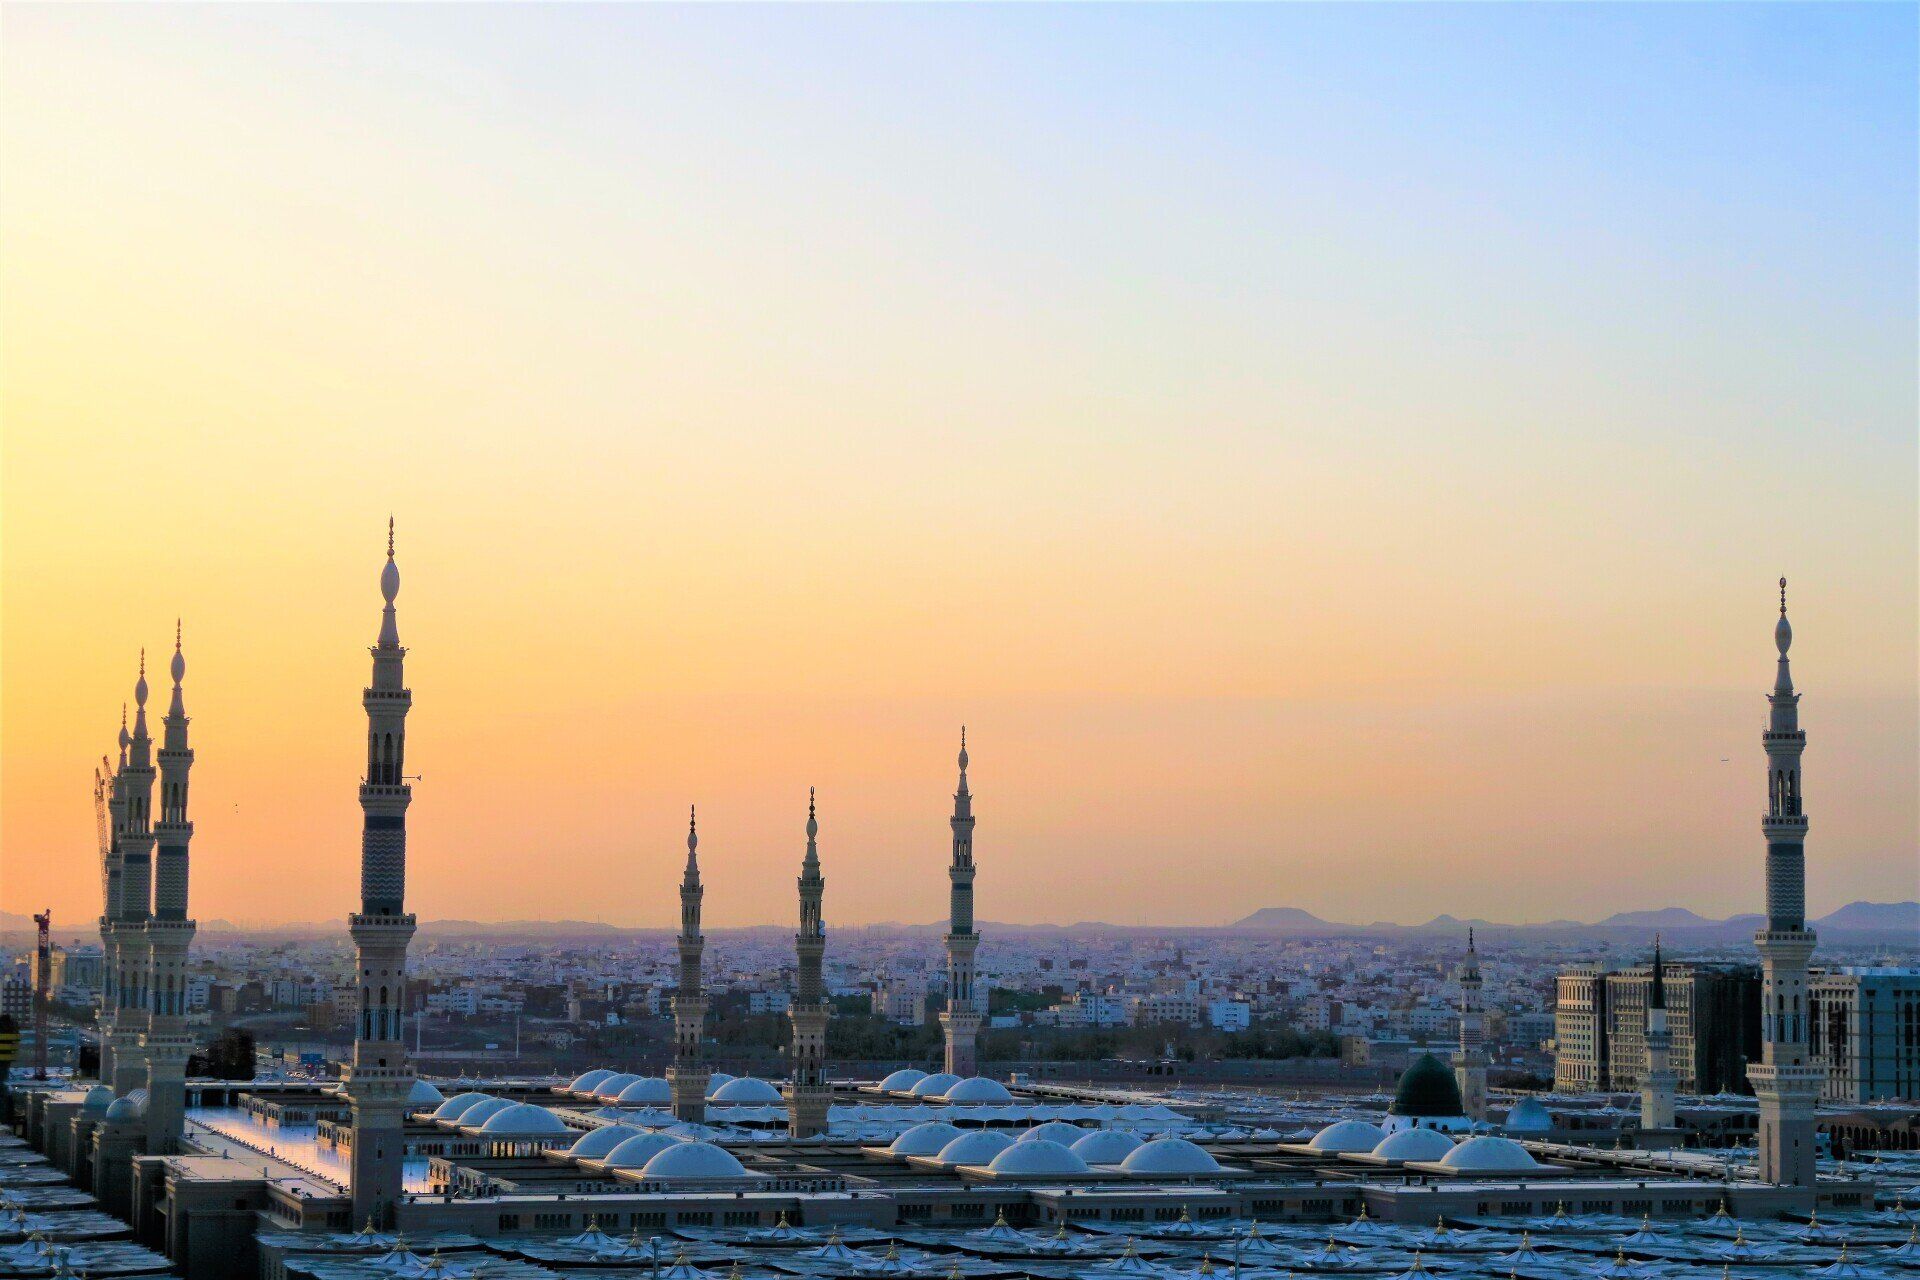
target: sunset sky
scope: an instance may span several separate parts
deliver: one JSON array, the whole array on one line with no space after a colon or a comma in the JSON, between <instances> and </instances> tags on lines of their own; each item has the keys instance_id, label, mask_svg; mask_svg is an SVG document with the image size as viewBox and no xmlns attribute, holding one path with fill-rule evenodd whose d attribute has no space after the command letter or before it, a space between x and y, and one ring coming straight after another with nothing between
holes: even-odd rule
<instances>
[{"instance_id":1,"label":"sunset sky","mask_svg":"<svg viewBox=\"0 0 1920 1280\"><path fill-rule=\"evenodd\" d=\"M193 912L203 921L322 920L354 909L366 683L388 512L397 516L412 717L409 906L424 918L564 918L670 925L688 802L699 802L710 924L790 921L809 785L818 786L828 925L941 919L957 728L970 726L984 920L1210 924L1286 904L1339 920L1587 917L1672 903L1719 915L1758 907L1775 579L1789 577L1807 750L1809 910L1918 894L1915 8L1901 5L41 7L11 4L0 28L0 908L78 924L100 910L90 785L146 645L157 674L183 615L193 740Z\"/></svg>"}]
</instances>

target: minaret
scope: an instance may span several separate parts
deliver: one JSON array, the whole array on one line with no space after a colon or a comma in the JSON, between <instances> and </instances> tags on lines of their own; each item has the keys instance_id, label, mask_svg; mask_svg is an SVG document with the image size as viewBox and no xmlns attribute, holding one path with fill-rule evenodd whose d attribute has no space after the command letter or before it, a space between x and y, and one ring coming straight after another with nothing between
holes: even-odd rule
<instances>
[{"instance_id":1,"label":"minaret","mask_svg":"<svg viewBox=\"0 0 1920 1280\"><path fill-rule=\"evenodd\" d=\"M830 1011L823 983L822 964L825 943L822 919L823 882L817 850L817 822L813 792L810 788L806 851L798 883L800 910L799 930L796 936L797 983L789 1014L792 1033L789 1100L790 1135L798 1139L825 1133L831 1091L825 1076L825 1040Z\"/></svg>"},{"instance_id":2,"label":"minaret","mask_svg":"<svg viewBox=\"0 0 1920 1280\"><path fill-rule=\"evenodd\" d=\"M116 1068L116 1029L121 1021L118 1014L122 982L119 929L125 863L121 847L127 792L125 777L131 740L128 730L125 702L118 738L118 763L107 783L108 834L103 866L104 898L100 929L103 951L103 1000L98 1025L101 1082L111 1086Z\"/></svg>"},{"instance_id":3,"label":"minaret","mask_svg":"<svg viewBox=\"0 0 1920 1280\"><path fill-rule=\"evenodd\" d=\"M1488 1058L1484 1048L1484 1016L1482 1010L1482 981L1473 931L1470 927L1468 950L1458 975L1460 989L1459 1044L1453 1063L1465 1114L1472 1120L1485 1120L1487 1113L1487 1082Z\"/></svg>"},{"instance_id":4,"label":"minaret","mask_svg":"<svg viewBox=\"0 0 1920 1280\"><path fill-rule=\"evenodd\" d=\"M115 930L120 974L113 1029L113 1076L109 1083L117 1096L124 1096L147 1083L146 1057L139 1042L145 1030L149 980L149 945L146 926L151 916L152 856L155 840L151 817L151 803L155 772L145 709L148 692L143 648L135 693L135 718L119 790L124 794L120 845L122 865L120 910Z\"/></svg>"},{"instance_id":5,"label":"minaret","mask_svg":"<svg viewBox=\"0 0 1920 1280\"><path fill-rule=\"evenodd\" d=\"M1774 631L1779 655L1768 728L1762 735L1769 768L1769 808L1761 823L1766 840L1766 925L1755 936L1763 970L1761 1033L1762 1058L1748 1070L1759 1109L1758 1145L1760 1177L1771 1184L1811 1188L1815 1181L1815 1107L1824 1072L1808 1059L1807 967L1817 939L1804 920L1804 842L1808 824L1802 802L1800 762L1806 739L1799 725L1788 656L1793 634L1786 614L1786 579L1780 579L1780 616Z\"/></svg>"},{"instance_id":6,"label":"minaret","mask_svg":"<svg viewBox=\"0 0 1920 1280\"><path fill-rule=\"evenodd\" d=\"M1649 993L1647 1001L1645 1038L1647 1057L1647 1068L1641 1084L1641 1128L1648 1130L1671 1130L1675 1124L1675 1077L1670 1065L1671 1035L1668 1026L1664 984L1664 971L1659 940L1656 936Z\"/></svg>"},{"instance_id":7,"label":"minaret","mask_svg":"<svg viewBox=\"0 0 1920 1280\"><path fill-rule=\"evenodd\" d=\"M188 818L188 776L195 757L188 744L188 719L184 707L182 683L185 667L178 619L175 650L170 669L173 682L171 703L163 722L163 744L159 752L160 793L153 917L146 926L151 958L146 1033L141 1044L147 1061L146 1153L152 1156L175 1152L183 1129L185 1101L185 1065L193 1044L186 1031L186 960L197 926L188 916L189 847L194 828Z\"/></svg>"},{"instance_id":8,"label":"minaret","mask_svg":"<svg viewBox=\"0 0 1920 1280\"><path fill-rule=\"evenodd\" d=\"M385 605L377 644L372 650L372 683L362 694L369 725L366 776L358 791L363 814L360 911L350 917L350 932L358 953L359 1013L352 1058L345 1081L352 1121L350 1184L353 1221L392 1226L402 1190L403 1123L413 1075L405 1055L403 1023L406 951L417 923L404 909L406 843L405 814L412 796L404 774L405 719L412 700L403 678L404 648L400 645L394 604L400 583L393 550L393 527L390 519L388 557L379 582Z\"/></svg>"},{"instance_id":9,"label":"minaret","mask_svg":"<svg viewBox=\"0 0 1920 1280\"><path fill-rule=\"evenodd\" d=\"M965 1078L977 1074L976 1049L981 1018L974 1005L975 954L980 940L974 928L973 884L975 876L972 845L974 823L967 774L969 760L963 726L958 760L959 778L951 821L952 843L950 868L950 929L946 938L948 969L948 1005L940 1017L945 1037L944 1071Z\"/></svg>"},{"instance_id":10,"label":"minaret","mask_svg":"<svg viewBox=\"0 0 1920 1280\"><path fill-rule=\"evenodd\" d=\"M680 889L681 929L678 940L680 965L678 986L672 1001L675 1041L674 1060L667 1074L671 1089L671 1104L674 1115L681 1121L704 1122L708 1074L704 1061L704 1019L707 1007L702 981L702 957L705 942L701 930L702 889L697 859L697 829L694 812L690 809L686 864Z\"/></svg>"}]
</instances>

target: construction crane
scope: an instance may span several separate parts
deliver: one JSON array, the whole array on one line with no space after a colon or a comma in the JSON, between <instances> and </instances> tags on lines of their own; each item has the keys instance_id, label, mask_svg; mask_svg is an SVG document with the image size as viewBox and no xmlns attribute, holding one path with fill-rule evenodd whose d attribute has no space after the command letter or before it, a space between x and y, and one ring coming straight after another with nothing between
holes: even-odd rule
<instances>
[{"instance_id":1,"label":"construction crane","mask_svg":"<svg viewBox=\"0 0 1920 1280\"><path fill-rule=\"evenodd\" d=\"M48 1016L51 951L50 934L51 912L50 908L33 916L37 929L36 957L33 1012L35 1044L33 1079L43 1081L47 1079L48 1044Z\"/></svg>"}]
</instances>

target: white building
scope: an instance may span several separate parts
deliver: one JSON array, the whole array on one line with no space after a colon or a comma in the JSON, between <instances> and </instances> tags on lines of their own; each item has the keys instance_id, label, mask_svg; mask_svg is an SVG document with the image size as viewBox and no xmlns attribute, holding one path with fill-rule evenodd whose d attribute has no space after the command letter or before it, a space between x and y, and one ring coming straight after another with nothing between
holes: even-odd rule
<instances>
[{"instance_id":1,"label":"white building","mask_svg":"<svg viewBox=\"0 0 1920 1280\"><path fill-rule=\"evenodd\" d=\"M1247 1001L1217 999L1209 1002L1207 1019L1210 1027L1223 1032L1243 1031L1250 1028L1252 1019L1251 1005Z\"/></svg>"}]
</instances>

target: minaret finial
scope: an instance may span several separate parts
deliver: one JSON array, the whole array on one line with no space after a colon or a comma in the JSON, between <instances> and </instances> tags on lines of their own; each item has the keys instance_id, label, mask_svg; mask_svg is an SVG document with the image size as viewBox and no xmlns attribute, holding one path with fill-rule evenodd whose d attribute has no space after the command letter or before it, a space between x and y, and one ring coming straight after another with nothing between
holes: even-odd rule
<instances>
[{"instance_id":1,"label":"minaret finial","mask_svg":"<svg viewBox=\"0 0 1920 1280\"><path fill-rule=\"evenodd\" d=\"M1784 616L1787 610L1786 599L1787 580L1784 576L1779 579L1780 597L1780 613Z\"/></svg>"},{"instance_id":2,"label":"minaret finial","mask_svg":"<svg viewBox=\"0 0 1920 1280\"><path fill-rule=\"evenodd\" d=\"M690 804L690 817L689 824L688 845L690 852L697 846L697 814L696 807Z\"/></svg>"},{"instance_id":3,"label":"minaret finial","mask_svg":"<svg viewBox=\"0 0 1920 1280\"><path fill-rule=\"evenodd\" d=\"M389 523L389 532L387 553L390 560L394 557L395 549L395 521L393 516L390 512Z\"/></svg>"}]
</instances>

